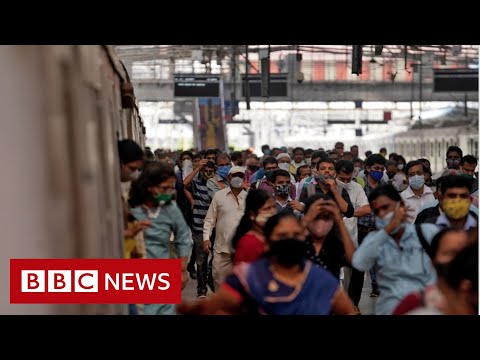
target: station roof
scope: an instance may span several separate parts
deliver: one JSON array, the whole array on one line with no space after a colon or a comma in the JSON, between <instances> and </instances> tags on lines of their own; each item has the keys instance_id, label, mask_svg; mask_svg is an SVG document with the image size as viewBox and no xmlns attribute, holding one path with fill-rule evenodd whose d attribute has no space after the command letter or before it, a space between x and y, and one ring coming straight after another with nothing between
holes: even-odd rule
<instances>
[{"instance_id":1,"label":"station roof","mask_svg":"<svg viewBox=\"0 0 480 360\"><path fill-rule=\"evenodd\" d=\"M202 51L202 55L210 59L221 60L231 58L233 54L240 55L246 55L247 45L119 45L114 47L121 59L131 62L166 59L172 60L192 58L192 51ZM415 58L422 54L432 54L442 61L467 65L478 64L478 45L362 45L363 56L367 58L405 58L405 54L410 58ZM248 54L254 54L264 49L270 48L270 53L298 53L307 54L318 53L344 55L352 54L353 45L248 45Z\"/></svg>"}]
</instances>

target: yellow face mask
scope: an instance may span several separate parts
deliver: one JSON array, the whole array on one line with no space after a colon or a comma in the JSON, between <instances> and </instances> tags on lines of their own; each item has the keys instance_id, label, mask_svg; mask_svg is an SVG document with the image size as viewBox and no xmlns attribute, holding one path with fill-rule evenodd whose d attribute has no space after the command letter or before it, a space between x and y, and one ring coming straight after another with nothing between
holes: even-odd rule
<instances>
[{"instance_id":1,"label":"yellow face mask","mask_svg":"<svg viewBox=\"0 0 480 360\"><path fill-rule=\"evenodd\" d=\"M468 214L471 201L468 199L463 199L457 198L459 199L445 199L443 202L443 209L447 216L452 219L457 220L463 218Z\"/></svg>"}]
</instances>

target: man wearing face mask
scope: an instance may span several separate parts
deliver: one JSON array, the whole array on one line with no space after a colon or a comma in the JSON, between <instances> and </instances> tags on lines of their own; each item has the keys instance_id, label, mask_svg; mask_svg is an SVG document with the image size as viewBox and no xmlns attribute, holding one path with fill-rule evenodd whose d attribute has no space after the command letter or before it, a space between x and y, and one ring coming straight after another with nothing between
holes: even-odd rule
<instances>
[{"instance_id":1,"label":"man wearing face mask","mask_svg":"<svg viewBox=\"0 0 480 360\"><path fill-rule=\"evenodd\" d=\"M329 159L321 159L317 165L316 184L310 183L303 189L299 199L300 203L305 204L308 198L316 193L323 193L329 198L335 201L339 207L342 213L346 217L352 217L354 213L354 209L349 197L347 190L339 187L335 180L336 173L333 160ZM301 209L303 212L303 204Z\"/></svg>"},{"instance_id":2,"label":"man wearing face mask","mask_svg":"<svg viewBox=\"0 0 480 360\"><path fill-rule=\"evenodd\" d=\"M452 145L447 149L445 162L446 160L447 167L443 169L432 177L433 180L435 180L443 175L445 171L449 169L454 170L460 170L460 163L461 159L463 156L463 152L458 146L454 146Z\"/></svg>"},{"instance_id":3,"label":"man wearing face mask","mask_svg":"<svg viewBox=\"0 0 480 360\"><path fill-rule=\"evenodd\" d=\"M309 176L297 182L296 187L296 200L299 200L300 195L303 188L306 188L309 183L315 184L317 183L315 179L317 176L318 178L318 173L317 166L321 159L328 158L328 154L322 151L316 151L312 153L311 159L311 163L310 165L312 174Z\"/></svg>"},{"instance_id":4,"label":"man wearing face mask","mask_svg":"<svg viewBox=\"0 0 480 360\"><path fill-rule=\"evenodd\" d=\"M366 215L371 214L371 209L365 192L361 185L354 181L352 181L353 177L353 166L352 162L344 160L339 160L335 165L337 185L347 190L351 202L354 208L354 214L351 218L344 217L343 221L352 241L357 248L358 246L358 218ZM351 277L352 270L351 266L346 266L343 270L344 275L343 282L344 289L348 289Z\"/></svg>"},{"instance_id":5,"label":"man wearing face mask","mask_svg":"<svg viewBox=\"0 0 480 360\"><path fill-rule=\"evenodd\" d=\"M268 156L272 153L271 152L269 145L265 144L266 145L262 145L261 150L264 155L264 156Z\"/></svg>"},{"instance_id":6,"label":"man wearing face mask","mask_svg":"<svg viewBox=\"0 0 480 360\"><path fill-rule=\"evenodd\" d=\"M288 153L280 153L276 158L278 162L278 167L288 172L289 172L291 179L292 184L296 183L294 176L292 175L295 171L295 167L291 164L292 161Z\"/></svg>"},{"instance_id":7,"label":"man wearing face mask","mask_svg":"<svg viewBox=\"0 0 480 360\"><path fill-rule=\"evenodd\" d=\"M215 163L206 159L202 159L199 164L189 176L184 180L183 184L187 190L193 194L193 213L192 232L194 244L195 258L196 263L197 297L203 298L207 295L208 272L208 257L204 250L203 243L203 225L211 200L208 194L207 181L215 175Z\"/></svg>"},{"instance_id":8,"label":"man wearing face mask","mask_svg":"<svg viewBox=\"0 0 480 360\"><path fill-rule=\"evenodd\" d=\"M247 184L251 184L253 179L253 175L258 171L260 167L259 164L259 159L255 156L253 155L248 158L246 162L247 164L246 178L246 182Z\"/></svg>"},{"instance_id":9,"label":"man wearing face mask","mask_svg":"<svg viewBox=\"0 0 480 360\"><path fill-rule=\"evenodd\" d=\"M409 187L404 191L400 195L408 209L408 222L414 223L417 216L423 206L435 200L432 190L427 186L425 185L424 168L423 164L418 161L411 161L406 166L405 170L409 183Z\"/></svg>"},{"instance_id":10,"label":"man wearing face mask","mask_svg":"<svg viewBox=\"0 0 480 360\"><path fill-rule=\"evenodd\" d=\"M361 178L363 183L365 184L364 189L365 195L368 197L377 187L386 183L383 179L386 160L381 154L372 154L365 160L365 169L364 174ZM349 286L348 293L354 304L357 308L361 298L363 287L365 274L357 269L353 267ZM360 246L367 235L371 232L375 230L375 218L373 212L363 216L359 217L357 226L358 232L358 246ZM371 297L377 297L379 293L374 270L370 271L370 274L372 285Z\"/></svg>"},{"instance_id":11,"label":"man wearing face mask","mask_svg":"<svg viewBox=\"0 0 480 360\"><path fill-rule=\"evenodd\" d=\"M353 254L352 263L353 267L359 271L366 271L374 267L378 275L379 296L375 306L375 315L390 315L404 297L410 293L421 289L435 282L436 276L432 263L423 243L414 225L407 222L407 212L400 196L393 186L387 184L377 187L370 193L369 200L375 216L375 226L377 230L369 233ZM421 224L420 228L425 243L430 245L434 236L441 229L437 226L432 224Z\"/></svg>"},{"instance_id":12,"label":"man wearing face mask","mask_svg":"<svg viewBox=\"0 0 480 360\"><path fill-rule=\"evenodd\" d=\"M292 165L294 166L295 170L295 171L301 166L305 165L306 163L304 159L305 157L305 150L301 147L295 147L292 152L293 156L293 160Z\"/></svg>"},{"instance_id":13,"label":"man wearing face mask","mask_svg":"<svg viewBox=\"0 0 480 360\"><path fill-rule=\"evenodd\" d=\"M314 150L310 148L309 148L305 150L304 154L304 158L306 165L308 165L310 168L312 165L312 155L314 152Z\"/></svg>"},{"instance_id":14,"label":"man wearing face mask","mask_svg":"<svg viewBox=\"0 0 480 360\"><path fill-rule=\"evenodd\" d=\"M441 212L435 222L438 226L443 227L467 230L478 226L478 216L472 211L470 211L472 201L469 192L471 182L466 177L455 175L449 175L441 182L441 192L439 196L439 205Z\"/></svg>"},{"instance_id":15,"label":"man wearing face mask","mask_svg":"<svg viewBox=\"0 0 480 360\"><path fill-rule=\"evenodd\" d=\"M327 199L323 194L315 194L308 199L306 206L306 213L303 221L309 233L305 241L307 248L307 258L311 260L315 265L322 267L331 272L338 280L340 275L340 269L345 266L350 266L355 247L344 224L343 219L337 204L333 200Z\"/></svg>"},{"instance_id":16,"label":"man wearing face mask","mask_svg":"<svg viewBox=\"0 0 480 360\"><path fill-rule=\"evenodd\" d=\"M266 157L263 161L263 167L261 171L263 172L262 178L253 183L251 186L252 189L260 189L265 191L273 197L275 194L273 180L273 172L278 169L278 163L276 159L272 156ZM295 186L291 185L290 188L290 196L293 200L296 194L295 191Z\"/></svg>"},{"instance_id":17,"label":"man wearing face mask","mask_svg":"<svg viewBox=\"0 0 480 360\"><path fill-rule=\"evenodd\" d=\"M478 180L475 175L475 170L477 166L478 161L477 158L472 155L466 155L464 156L463 156L460 162L460 167L462 175L468 179L472 182L472 186L470 190L471 195L477 191L478 191Z\"/></svg>"},{"instance_id":18,"label":"man wearing face mask","mask_svg":"<svg viewBox=\"0 0 480 360\"><path fill-rule=\"evenodd\" d=\"M210 198L213 199L213 197L217 191L230 187L227 179L228 173L232 167L231 158L226 154L221 154L216 156L215 160L216 164L216 175L212 178L207 181L207 186ZM207 160L209 158L206 156Z\"/></svg>"},{"instance_id":19,"label":"man wearing face mask","mask_svg":"<svg viewBox=\"0 0 480 360\"><path fill-rule=\"evenodd\" d=\"M386 170L385 172L388 178L387 183L392 185L393 186L399 191L399 190L395 181L395 177L397 174L397 164L396 162L392 160L388 160L385 165Z\"/></svg>"},{"instance_id":20,"label":"man wearing face mask","mask_svg":"<svg viewBox=\"0 0 480 360\"><path fill-rule=\"evenodd\" d=\"M227 177L230 187L216 192L209 207L203 226L203 238L204 250L208 254L211 248L210 237L215 226L215 240L213 248L213 254L212 273L216 290L225 277L232 270L231 245L231 239L244 213L247 193L243 188L245 175L245 169L241 167L235 166L230 169Z\"/></svg>"},{"instance_id":21,"label":"man wearing face mask","mask_svg":"<svg viewBox=\"0 0 480 360\"><path fill-rule=\"evenodd\" d=\"M292 184L290 180L290 174L286 171L282 169L278 169L273 172L272 176L272 180L274 191L274 195L275 205L278 212L286 212L294 214L298 219L301 215L301 211L304 207L297 201L293 200L290 194Z\"/></svg>"}]
</instances>

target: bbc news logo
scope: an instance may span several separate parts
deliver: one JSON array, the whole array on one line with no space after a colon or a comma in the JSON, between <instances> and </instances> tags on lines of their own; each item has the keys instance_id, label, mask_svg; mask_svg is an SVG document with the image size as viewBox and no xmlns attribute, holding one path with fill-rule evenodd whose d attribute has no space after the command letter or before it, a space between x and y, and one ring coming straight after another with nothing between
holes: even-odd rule
<instances>
[{"instance_id":1,"label":"bbc news logo","mask_svg":"<svg viewBox=\"0 0 480 360\"><path fill-rule=\"evenodd\" d=\"M50 303L63 304L129 304L133 303L158 304L177 304L181 302L181 260L177 259L10 259L10 304L46 304Z\"/></svg>"}]
</instances>

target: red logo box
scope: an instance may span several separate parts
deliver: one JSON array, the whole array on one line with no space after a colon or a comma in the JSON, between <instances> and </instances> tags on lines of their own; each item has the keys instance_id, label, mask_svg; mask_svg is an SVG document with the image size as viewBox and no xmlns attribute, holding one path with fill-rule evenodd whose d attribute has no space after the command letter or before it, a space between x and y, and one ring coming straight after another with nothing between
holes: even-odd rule
<instances>
[{"instance_id":1,"label":"red logo box","mask_svg":"<svg viewBox=\"0 0 480 360\"><path fill-rule=\"evenodd\" d=\"M158 304L179 304L181 300L181 259L10 259L10 303L21 304Z\"/></svg>"}]
</instances>

